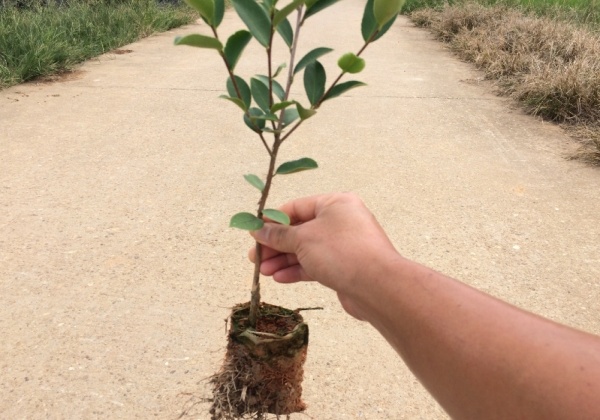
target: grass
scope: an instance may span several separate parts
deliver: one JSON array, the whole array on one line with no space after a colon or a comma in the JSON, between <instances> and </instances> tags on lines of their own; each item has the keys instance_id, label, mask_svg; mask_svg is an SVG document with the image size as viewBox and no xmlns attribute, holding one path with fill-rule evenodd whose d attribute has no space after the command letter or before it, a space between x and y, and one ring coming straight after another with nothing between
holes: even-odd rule
<instances>
[{"instance_id":1,"label":"grass","mask_svg":"<svg viewBox=\"0 0 600 420\"><path fill-rule=\"evenodd\" d=\"M473 63L484 72L486 78L494 81L500 94L511 96L522 104L525 110L534 115L562 124L573 134L591 146L585 157L592 157L600 162L600 35L582 20L570 21L527 12L523 8L510 6L518 0L504 0L501 5L482 5L492 0L461 1L454 4L414 10L410 16L417 25L428 27L439 39L447 43L463 59ZM522 0L518 3L538 4L537 0ZM579 0L570 0L574 4L578 4Z\"/></svg>"},{"instance_id":2,"label":"grass","mask_svg":"<svg viewBox=\"0 0 600 420\"><path fill-rule=\"evenodd\" d=\"M157 2L153 0L109 0L61 1L62 5L49 1L45 1L50 5L42 6L39 0L21 1L26 7L16 7L10 4L10 0L0 0L0 89L38 77L67 71L80 62L132 42L156 32L165 31L191 22L198 17L190 8L184 5Z\"/></svg>"},{"instance_id":3,"label":"grass","mask_svg":"<svg viewBox=\"0 0 600 420\"><path fill-rule=\"evenodd\" d=\"M569 21L590 24L593 26L600 27L600 0L476 0L477 3L488 6L506 6L519 9L526 12L533 12L541 16L558 17ZM464 0L407 0L403 10L406 14L415 10L423 8L439 8L445 5L459 5L466 2Z\"/></svg>"}]
</instances>

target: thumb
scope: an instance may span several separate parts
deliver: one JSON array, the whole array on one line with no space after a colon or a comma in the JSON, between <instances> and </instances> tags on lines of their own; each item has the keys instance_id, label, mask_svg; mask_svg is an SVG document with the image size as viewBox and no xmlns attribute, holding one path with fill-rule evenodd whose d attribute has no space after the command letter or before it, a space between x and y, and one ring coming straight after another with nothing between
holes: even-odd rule
<instances>
[{"instance_id":1,"label":"thumb","mask_svg":"<svg viewBox=\"0 0 600 420\"><path fill-rule=\"evenodd\" d=\"M250 232L254 239L261 244L280 252L289 253L294 253L296 249L296 238L294 232L293 227L274 223L265 223L263 227L259 230Z\"/></svg>"}]
</instances>

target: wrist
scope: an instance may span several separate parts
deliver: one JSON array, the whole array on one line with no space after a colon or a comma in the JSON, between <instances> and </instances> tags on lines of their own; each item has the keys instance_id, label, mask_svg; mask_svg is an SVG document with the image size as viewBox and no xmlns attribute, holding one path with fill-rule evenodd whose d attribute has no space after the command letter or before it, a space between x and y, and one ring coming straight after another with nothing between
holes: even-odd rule
<instances>
[{"instance_id":1,"label":"wrist","mask_svg":"<svg viewBox=\"0 0 600 420\"><path fill-rule=\"evenodd\" d=\"M353 315L376 326L378 318L390 311L386 308L401 303L396 301L398 297L398 290L402 285L404 273L408 272L413 262L403 257L394 249L384 254L379 254L363 262L363 268L351 283L352 287L345 295L347 301L351 301L355 311L359 313Z\"/></svg>"}]
</instances>

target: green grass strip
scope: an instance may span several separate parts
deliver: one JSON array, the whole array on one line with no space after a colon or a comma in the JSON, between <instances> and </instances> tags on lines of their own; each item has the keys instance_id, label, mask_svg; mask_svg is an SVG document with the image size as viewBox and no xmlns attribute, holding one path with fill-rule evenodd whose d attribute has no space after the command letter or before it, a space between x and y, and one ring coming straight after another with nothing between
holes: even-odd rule
<instances>
[{"instance_id":1,"label":"green grass strip","mask_svg":"<svg viewBox=\"0 0 600 420\"><path fill-rule=\"evenodd\" d=\"M533 12L543 16L556 17L573 22L592 25L600 29L600 0L474 0L481 4L489 6L494 5L503 5L520 8L525 11ZM456 5L463 3L466 0L407 0L403 10L404 13L409 13L415 10L423 8L436 8L441 7L445 4Z\"/></svg>"},{"instance_id":2,"label":"green grass strip","mask_svg":"<svg viewBox=\"0 0 600 420\"><path fill-rule=\"evenodd\" d=\"M184 4L175 5L167 3L159 3L154 0L125 0L121 1L71 1L62 5L34 6L28 8L0 7L0 89L38 77L57 73L70 69L76 64L154 33L168 30L191 22L198 17L191 9Z\"/></svg>"}]
</instances>

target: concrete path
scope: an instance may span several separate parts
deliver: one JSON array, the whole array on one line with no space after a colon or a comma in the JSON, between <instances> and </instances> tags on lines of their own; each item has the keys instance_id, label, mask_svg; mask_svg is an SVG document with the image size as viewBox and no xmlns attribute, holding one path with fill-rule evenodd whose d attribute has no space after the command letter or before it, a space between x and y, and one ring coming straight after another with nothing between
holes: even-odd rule
<instances>
[{"instance_id":1,"label":"concrete path","mask_svg":"<svg viewBox=\"0 0 600 420\"><path fill-rule=\"evenodd\" d=\"M207 396L203 380L217 369L224 353L226 308L248 299L252 267L245 259L251 241L247 235L226 227L233 212L253 209L258 195L241 177L248 172L264 174L266 157L233 105L216 97L224 91L225 72L213 52L172 46L173 36L206 30L192 25L127 46L131 54L108 54L88 62L69 79L56 83L22 85L0 92L0 366L0 419L174 419L193 402ZM283 152L282 159L310 156L319 161L321 169L277 180L271 202L274 207L290 198L329 191L351 190L360 194L379 218L402 253L501 298L545 316L594 333L600 333L600 171L563 157L575 147L559 128L526 116L479 81L481 75L454 57L426 33L400 18L391 32L366 52L367 68L359 78L370 84L324 106L317 116L306 123ZM294 419L436 419L447 418L385 342L368 326L345 316L332 292L313 284L277 285L266 279L263 286L265 300L290 307L325 306L325 310L306 313L312 333L304 385L309 417L298 415ZM359 47L362 1L348 0L308 22L301 53L321 44L337 49L325 62L333 78L336 57ZM258 72L262 55L255 44L239 67L246 77ZM222 25L226 36L241 26L231 14ZM206 405L197 405L192 418L207 419Z\"/></svg>"}]
</instances>

